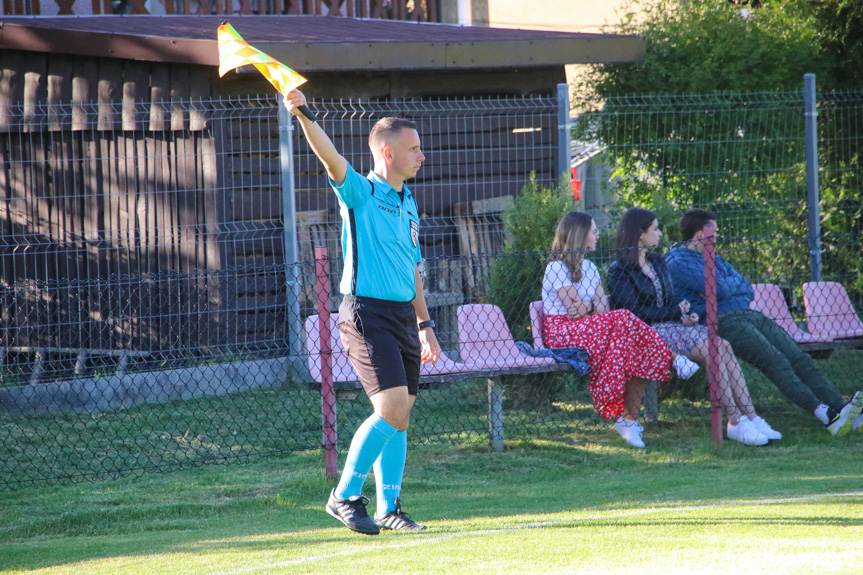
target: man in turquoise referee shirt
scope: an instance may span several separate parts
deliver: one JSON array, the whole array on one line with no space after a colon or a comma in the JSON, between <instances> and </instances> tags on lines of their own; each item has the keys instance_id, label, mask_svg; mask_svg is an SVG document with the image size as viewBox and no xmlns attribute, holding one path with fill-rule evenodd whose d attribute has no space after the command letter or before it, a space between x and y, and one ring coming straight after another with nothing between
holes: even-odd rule
<instances>
[{"instance_id":1,"label":"man in turquoise referee shirt","mask_svg":"<svg viewBox=\"0 0 863 575\"><path fill-rule=\"evenodd\" d=\"M338 200L343 221L342 246L345 262L340 288L343 298L340 308L339 332L348 355L372 404L374 412L355 432L338 486L330 494L325 510L353 531L371 535L378 534L381 528L412 531L425 529L401 510L400 494L407 449L406 431L418 388L421 363L436 363L440 350L426 306L420 272L419 221L417 205L404 182L416 175L424 160L415 123L398 118L383 118L373 126L369 139L375 169L366 177L359 175L335 147L321 127L298 110L307 103L304 95L295 89L285 97L285 106L298 120L311 147L327 171ZM374 520L368 514L362 488L370 469L375 468L377 507Z\"/></svg>"}]
</instances>

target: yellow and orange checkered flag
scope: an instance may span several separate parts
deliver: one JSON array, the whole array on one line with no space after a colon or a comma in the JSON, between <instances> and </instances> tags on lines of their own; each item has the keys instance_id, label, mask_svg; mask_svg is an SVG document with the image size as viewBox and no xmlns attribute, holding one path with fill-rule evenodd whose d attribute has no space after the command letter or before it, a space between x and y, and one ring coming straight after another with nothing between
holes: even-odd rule
<instances>
[{"instance_id":1,"label":"yellow and orange checkered flag","mask_svg":"<svg viewBox=\"0 0 863 575\"><path fill-rule=\"evenodd\" d=\"M292 90L307 81L304 77L270 56L248 44L226 20L218 27L219 74L222 78L226 73L241 66L254 65L261 73L282 95L286 95ZM301 106L300 111L314 122L315 116L307 106Z\"/></svg>"}]
</instances>

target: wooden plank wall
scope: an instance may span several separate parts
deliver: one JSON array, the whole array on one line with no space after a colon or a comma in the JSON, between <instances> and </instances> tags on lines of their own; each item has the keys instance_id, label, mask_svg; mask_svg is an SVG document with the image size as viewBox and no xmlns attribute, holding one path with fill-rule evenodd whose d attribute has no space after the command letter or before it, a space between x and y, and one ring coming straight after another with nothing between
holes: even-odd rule
<instances>
[{"instance_id":1,"label":"wooden plank wall","mask_svg":"<svg viewBox=\"0 0 863 575\"><path fill-rule=\"evenodd\" d=\"M217 272L224 266L223 247L219 244L220 212L214 141L208 115L189 102L210 96L212 71L197 67L3 50L0 54L0 281L4 290L2 346L161 350L179 346L206 349L224 344L226 333L215 325L222 302Z\"/></svg>"},{"instance_id":2,"label":"wooden plank wall","mask_svg":"<svg viewBox=\"0 0 863 575\"><path fill-rule=\"evenodd\" d=\"M0 58L0 277L6 286L39 283L27 292L27 301L6 289L0 301L6 345L152 350L228 348L246 350L284 348L286 289L279 129L273 98L263 98L250 113L209 115L193 102L211 97L215 71L185 66L4 51ZM417 120L427 161L418 178L410 183L423 219L421 240L426 257L458 255L455 204L517 194L534 170L540 181L555 181L556 114L531 103L514 106L437 107L418 104L410 109L346 110L335 103L320 110L322 123L352 164L363 174L372 167L366 136L377 117L394 114ZM340 258L340 226L336 202L322 168L296 130L294 134L296 195L301 259L310 259L315 245L326 244L334 259ZM314 313L314 294L304 288L301 299L304 312ZM313 266L305 265L303 286L312 285ZM337 292L339 266L334 264L332 291ZM449 291L438 299L449 302L455 297ZM81 286L68 280L91 280ZM239 108L254 108L252 99Z\"/></svg>"},{"instance_id":3,"label":"wooden plank wall","mask_svg":"<svg viewBox=\"0 0 863 575\"><path fill-rule=\"evenodd\" d=\"M456 206L466 203L517 195L534 170L540 182L556 182L557 112L524 106L483 111L422 112L416 111L391 112L417 121L427 161L416 180L408 183L417 200L423 221L421 227L425 257L460 255L458 224L462 219L475 215L456 213ZM232 210L231 222L244 228L243 241L233 242L229 257L230 265L276 265L284 261L284 244L279 234L283 212L277 123L274 109L270 113L235 119L217 130L221 175ZM336 199L330 188L324 170L294 126L294 159L299 250L301 261L312 260L315 246L325 245L333 258L341 258L341 226ZM249 273L234 285L236 302L241 314L232 320L232 328L251 344L257 336L254 327L284 321L285 279L264 273ZM337 146L359 172L366 173L372 166L366 138L374 122L384 114L355 113L336 106L317 109L320 121ZM444 285L446 293L429 293L430 301L440 301L442 305L455 305L450 278L429 277L431 290ZM313 286L313 266L302 266L308 277L301 298L302 313L316 313ZM465 298L474 296L476 282L458 281ZM331 292L337 294L340 269L333 261L335 268L332 273ZM265 149L256 146L262 141L274 143ZM478 215L483 225L489 214ZM435 274L440 266L430 266L430 273ZM452 273L443 265L441 273Z\"/></svg>"}]
</instances>

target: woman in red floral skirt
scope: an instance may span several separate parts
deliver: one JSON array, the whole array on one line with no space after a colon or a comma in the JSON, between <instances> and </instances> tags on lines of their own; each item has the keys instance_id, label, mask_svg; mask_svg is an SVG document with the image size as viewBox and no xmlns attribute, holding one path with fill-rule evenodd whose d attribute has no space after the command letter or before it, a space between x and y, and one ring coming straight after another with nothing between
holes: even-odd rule
<instances>
[{"instance_id":1,"label":"woman in red floral skirt","mask_svg":"<svg viewBox=\"0 0 863 575\"><path fill-rule=\"evenodd\" d=\"M615 429L631 446L643 448L642 427L637 420L647 380L666 381L670 374L670 365L674 365L680 378L689 378L699 367L682 355L673 354L656 331L627 310L608 311L608 304L596 266L584 257L585 252L595 251L598 235L597 227L590 216L582 212L572 211L565 214L558 223L542 286L542 298L544 310L544 343L551 348L578 347L588 351L590 370L589 391L599 414L606 419L616 418Z\"/></svg>"}]
</instances>

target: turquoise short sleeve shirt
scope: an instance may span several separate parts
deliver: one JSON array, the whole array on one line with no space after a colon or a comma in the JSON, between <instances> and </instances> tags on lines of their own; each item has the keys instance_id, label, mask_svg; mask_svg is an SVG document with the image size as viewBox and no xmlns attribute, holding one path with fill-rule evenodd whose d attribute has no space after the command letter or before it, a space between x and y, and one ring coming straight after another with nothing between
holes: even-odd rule
<instances>
[{"instance_id":1,"label":"turquoise short sleeve shirt","mask_svg":"<svg viewBox=\"0 0 863 575\"><path fill-rule=\"evenodd\" d=\"M400 200L398 192L373 171L366 177L360 176L349 164L344 183L339 186L331 184L338 198L343 222L341 241L344 258L344 268L340 285L340 293L399 302L409 302L416 298L415 279L416 264L422 260L419 242L419 221L417 205L407 186L403 186L404 200Z\"/></svg>"}]
</instances>

